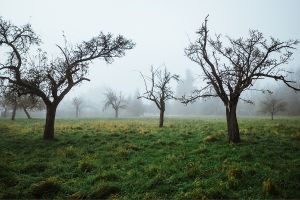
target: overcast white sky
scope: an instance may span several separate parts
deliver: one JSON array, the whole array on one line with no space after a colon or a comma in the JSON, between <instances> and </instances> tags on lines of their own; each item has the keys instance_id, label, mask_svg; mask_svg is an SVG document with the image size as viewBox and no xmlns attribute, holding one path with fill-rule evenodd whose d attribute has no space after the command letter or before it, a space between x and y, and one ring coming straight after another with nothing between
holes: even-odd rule
<instances>
[{"instance_id":1,"label":"overcast white sky","mask_svg":"<svg viewBox=\"0 0 300 200\"><path fill-rule=\"evenodd\" d=\"M91 82L86 82L78 88L74 88L69 97L90 91L98 91L94 88L109 87L131 93L141 86L142 82L137 71L147 72L151 64L158 66L165 63L170 71L184 75L185 69L190 69L196 73L200 73L199 68L184 56L184 48L188 45L189 37L193 38L195 32L200 26L205 16L209 13L209 27L212 33L220 33L234 37L238 37L247 34L249 29L258 29L266 36L272 36L283 40L290 39L300 39L300 28L299 24L300 14L300 0L294 0L198 0L89 0L5 0L0 0L0 14L4 19L9 20L16 24L21 25L29 22L44 41L43 47L51 56L57 53L55 44L62 44L63 40L62 35L64 30L69 42L77 43L95 36L101 31L121 34L133 40L136 44L135 49L128 51L125 57L116 60L113 64L109 65L100 60L91 65L90 74ZM290 65L294 67L300 66L300 45L299 50L295 53L294 60Z\"/></svg>"}]
</instances>

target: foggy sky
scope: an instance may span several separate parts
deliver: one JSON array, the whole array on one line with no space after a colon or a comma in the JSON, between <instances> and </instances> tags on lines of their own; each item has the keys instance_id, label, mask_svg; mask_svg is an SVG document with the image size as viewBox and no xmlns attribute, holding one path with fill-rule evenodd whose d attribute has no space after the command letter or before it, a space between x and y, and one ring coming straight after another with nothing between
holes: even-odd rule
<instances>
[{"instance_id":1,"label":"foggy sky","mask_svg":"<svg viewBox=\"0 0 300 200\"><path fill-rule=\"evenodd\" d=\"M100 0L63 0L25 0L0 0L0 15L6 20L11 20L14 24L21 25L29 22L43 41L42 48L48 51L50 58L57 55L57 49L55 44L63 44L63 32L67 37L68 41L74 44L90 38L97 35L100 31L123 35L136 43L136 47L126 53L125 57L118 59L112 64L108 65L100 59L91 65L89 77L92 82L85 82L79 87L75 87L66 98L71 98L76 95L81 95L102 87L108 87L132 93L143 84L138 71L147 73L152 64L156 66L165 64L170 71L184 76L185 69L189 69L196 74L200 73L200 68L184 56L184 48L189 44L189 37L192 41L196 31L200 26L207 14L209 14L209 24L210 34L220 33L234 37L245 36L249 29L257 29L267 36L272 36L281 40L292 39L300 39L300 28L299 24L300 14L300 0L250 0L246 1L238 0L211 0L207 1L201 0ZM300 49L294 55L294 59L289 66L294 68L300 66Z\"/></svg>"}]
</instances>

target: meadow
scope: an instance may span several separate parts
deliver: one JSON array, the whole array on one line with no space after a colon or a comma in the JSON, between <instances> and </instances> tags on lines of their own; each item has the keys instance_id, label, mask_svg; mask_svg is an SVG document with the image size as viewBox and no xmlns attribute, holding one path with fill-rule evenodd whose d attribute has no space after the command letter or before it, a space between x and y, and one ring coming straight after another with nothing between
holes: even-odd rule
<instances>
[{"instance_id":1,"label":"meadow","mask_svg":"<svg viewBox=\"0 0 300 200\"><path fill-rule=\"evenodd\" d=\"M238 144L229 144L227 138L225 120L220 118L194 118L186 119L166 118L165 128L157 128L158 119L116 119L56 120L56 139L52 141L42 141L42 136L44 120L40 119L27 120L19 119L13 122L9 120L0 119L0 199L23 198L80 199L221 199L236 198L242 199L281 198L300 198L300 118L284 118L272 120L261 118L241 118L239 122L242 142Z\"/></svg>"}]
</instances>

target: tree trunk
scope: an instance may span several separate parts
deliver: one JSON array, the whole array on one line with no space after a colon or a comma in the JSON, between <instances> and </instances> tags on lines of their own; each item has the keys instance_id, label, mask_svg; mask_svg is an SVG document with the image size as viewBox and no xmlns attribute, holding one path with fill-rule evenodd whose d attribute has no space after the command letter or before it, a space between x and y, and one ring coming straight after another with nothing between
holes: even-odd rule
<instances>
[{"instance_id":1,"label":"tree trunk","mask_svg":"<svg viewBox=\"0 0 300 200\"><path fill-rule=\"evenodd\" d=\"M79 109L80 108L76 107L76 118L80 117L79 116Z\"/></svg>"},{"instance_id":2,"label":"tree trunk","mask_svg":"<svg viewBox=\"0 0 300 200\"><path fill-rule=\"evenodd\" d=\"M271 112L271 120L275 119L274 118L274 114L275 113Z\"/></svg>"},{"instance_id":3,"label":"tree trunk","mask_svg":"<svg viewBox=\"0 0 300 200\"><path fill-rule=\"evenodd\" d=\"M115 118L118 118L118 109L116 109L115 112Z\"/></svg>"},{"instance_id":4,"label":"tree trunk","mask_svg":"<svg viewBox=\"0 0 300 200\"><path fill-rule=\"evenodd\" d=\"M23 105L23 109L28 119L31 119L31 116L30 115L24 106Z\"/></svg>"},{"instance_id":5,"label":"tree trunk","mask_svg":"<svg viewBox=\"0 0 300 200\"><path fill-rule=\"evenodd\" d=\"M164 111L162 108L160 111L159 127L159 128L163 127L164 119Z\"/></svg>"},{"instance_id":6,"label":"tree trunk","mask_svg":"<svg viewBox=\"0 0 300 200\"><path fill-rule=\"evenodd\" d=\"M46 111L46 119L44 131L44 136L42 137L46 140L50 140L54 139L54 128L55 120L57 105L50 104L45 106L47 107Z\"/></svg>"},{"instance_id":7,"label":"tree trunk","mask_svg":"<svg viewBox=\"0 0 300 200\"><path fill-rule=\"evenodd\" d=\"M17 107L17 103L15 103L13 107L13 110L11 120L15 120L16 113Z\"/></svg>"},{"instance_id":8,"label":"tree trunk","mask_svg":"<svg viewBox=\"0 0 300 200\"><path fill-rule=\"evenodd\" d=\"M227 127L228 131L229 142L238 143L240 142L240 139L239 128L237 120L236 111L237 105L230 105L229 108L227 106L226 109Z\"/></svg>"}]
</instances>

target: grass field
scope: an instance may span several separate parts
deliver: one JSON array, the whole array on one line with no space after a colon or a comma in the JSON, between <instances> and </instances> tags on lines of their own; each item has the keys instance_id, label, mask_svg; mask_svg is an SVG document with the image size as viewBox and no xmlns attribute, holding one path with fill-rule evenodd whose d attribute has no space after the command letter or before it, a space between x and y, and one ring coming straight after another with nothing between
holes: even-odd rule
<instances>
[{"instance_id":1,"label":"grass field","mask_svg":"<svg viewBox=\"0 0 300 200\"><path fill-rule=\"evenodd\" d=\"M172 199L239 198L300 198L300 118L277 119L272 121L268 119L240 119L240 126L242 143L235 145L227 143L225 120L221 119L198 119L166 119L165 128L158 129L156 119L84 120L56 120L56 141L42 141L43 120L0 120L0 198L36 198L75 199L95 198L130 199Z\"/></svg>"}]
</instances>

